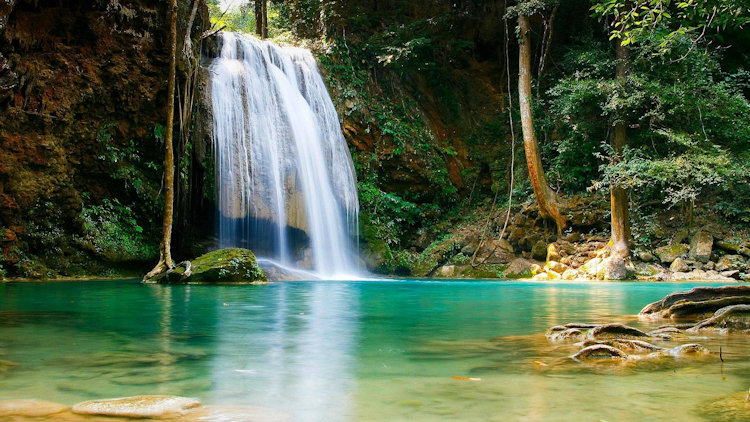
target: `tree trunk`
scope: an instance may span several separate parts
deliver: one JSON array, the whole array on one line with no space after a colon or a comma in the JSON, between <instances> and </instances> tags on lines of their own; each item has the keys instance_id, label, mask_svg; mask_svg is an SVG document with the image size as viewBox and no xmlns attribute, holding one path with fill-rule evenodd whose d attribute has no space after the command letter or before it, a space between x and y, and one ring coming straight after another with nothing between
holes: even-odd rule
<instances>
[{"instance_id":1,"label":"tree trunk","mask_svg":"<svg viewBox=\"0 0 750 422\"><path fill-rule=\"evenodd\" d=\"M533 118L531 107L531 45L529 37L529 20L527 16L519 15L518 19L521 38L519 49L519 99L525 152L529 176L535 195L539 205L540 215L545 218L550 218L554 220L558 229L560 234L567 224L567 219L560 211L560 202L556 194L549 186L544 172L536 136L534 131Z\"/></svg>"},{"instance_id":2,"label":"tree trunk","mask_svg":"<svg viewBox=\"0 0 750 422\"><path fill-rule=\"evenodd\" d=\"M267 7L267 0L255 0L255 7L256 29L256 33L260 38L264 39L268 37Z\"/></svg>"},{"instance_id":3,"label":"tree trunk","mask_svg":"<svg viewBox=\"0 0 750 422\"><path fill-rule=\"evenodd\" d=\"M629 245L631 234L629 215L628 196L627 190L611 183L610 189L611 203L611 254L620 257L626 257L630 255ZM614 156L613 160L615 164L621 159L624 148L627 143L627 123L621 118L615 126L614 135L612 139L612 145L614 152ZM619 39L617 42L617 52L616 79L620 84L624 84L627 77L629 54L627 47L622 46Z\"/></svg>"},{"instance_id":4,"label":"tree trunk","mask_svg":"<svg viewBox=\"0 0 750 422\"><path fill-rule=\"evenodd\" d=\"M160 258L156 266L146 275L145 279L149 279L174 267L174 263L171 256L171 244L174 198L174 164L173 141L174 103L174 94L176 81L177 19L177 5L176 0L170 0L170 55L167 97L167 117L165 139L165 158L164 162L165 172L164 178L165 200L163 220L163 236L160 246Z\"/></svg>"}]
</instances>

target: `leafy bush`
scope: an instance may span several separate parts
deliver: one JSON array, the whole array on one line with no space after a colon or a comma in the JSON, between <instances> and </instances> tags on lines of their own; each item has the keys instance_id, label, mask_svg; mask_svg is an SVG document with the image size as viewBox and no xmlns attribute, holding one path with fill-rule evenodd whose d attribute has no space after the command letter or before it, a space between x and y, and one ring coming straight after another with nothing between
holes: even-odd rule
<instances>
[{"instance_id":1,"label":"leafy bush","mask_svg":"<svg viewBox=\"0 0 750 422\"><path fill-rule=\"evenodd\" d=\"M112 200L104 199L100 204L84 206L81 215L84 222L85 235L82 240L93 245L95 252L113 261L146 261L155 260L158 256L158 249L154 239L147 238L142 227L135 218L135 214L131 208L123 205L116 199Z\"/></svg>"}]
</instances>

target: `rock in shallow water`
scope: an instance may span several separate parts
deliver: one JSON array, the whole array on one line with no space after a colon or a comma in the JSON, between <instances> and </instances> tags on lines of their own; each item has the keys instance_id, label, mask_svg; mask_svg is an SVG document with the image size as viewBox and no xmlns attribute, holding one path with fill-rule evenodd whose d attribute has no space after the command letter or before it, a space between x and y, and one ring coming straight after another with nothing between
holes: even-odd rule
<instances>
[{"instance_id":1,"label":"rock in shallow water","mask_svg":"<svg viewBox=\"0 0 750 422\"><path fill-rule=\"evenodd\" d=\"M152 395L139 396L120 398L88 401L76 404L72 407L72 411L77 414L135 418L163 418L177 416L184 414L188 410L200 406L200 402L195 399L176 396Z\"/></svg>"},{"instance_id":2,"label":"rock in shallow water","mask_svg":"<svg viewBox=\"0 0 750 422\"><path fill-rule=\"evenodd\" d=\"M636 328L617 323L611 323L609 324L605 324L595 327L589 331L588 336L593 339L628 339L649 338L648 334Z\"/></svg>"},{"instance_id":3,"label":"rock in shallow water","mask_svg":"<svg viewBox=\"0 0 750 422\"><path fill-rule=\"evenodd\" d=\"M48 401L25 399L20 399L16 400L10 400L0 401L0 417L48 417L65 411L69 408L64 405Z\"/></svg>"},{"instance_id":4,"label":"rock in shallow water","mask_svg":"<svg viewBox=\"0 0 750 422\"><path fill-rule=\"evenodd\" d=\"M578 360L582 360L615 359L625 359L629 356L624 352L614 347L602 344L596 344L584 348L574 355L573 354L573 359Z\"/></svg>"},{"instance_id":5,"label":"rock in shallow water","mask_svg":"<svg viewBox=\"0 0 750 422\"><path fill-rule=\"evenodd\" d=\"M246 249L232 248L212 251L193 260L182 263L169 272L158 275L152 279L146 280L147 283L190 284L264 284L268 282L266 275L259 266L253 253Z\"/></svg>"}]
</instances>

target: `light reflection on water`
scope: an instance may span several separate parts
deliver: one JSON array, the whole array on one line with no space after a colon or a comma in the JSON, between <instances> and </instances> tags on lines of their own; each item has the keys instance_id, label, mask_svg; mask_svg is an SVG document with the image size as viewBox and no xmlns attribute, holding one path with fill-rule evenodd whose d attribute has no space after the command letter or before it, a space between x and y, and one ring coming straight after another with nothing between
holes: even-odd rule
<instances>
[{"instance_id":1,"label":"light reflection on water","mask_svg":"<svg viewBox=\"0 0 750 422\"><path fill-rule=\"evenodd\" d=\"M750 387L750 341L735 337L701 340L714 352L721 346L726 362L721 366L716 358L615 368L585 368L564 359L575 350L548 344L541 334L552 325L569 322L604 322L637 313L643 305L674 291L688 289L694 285L629 283L429 282L412 280L400 282L297 282L258 286L143 286L131 281L116 282L0 285L0 359L20 364L16 368L0 368L0 398L38 398L71 404L87 399L144 394L173 394L198 397L205 403L262 406L284 410L300 421L454 420L636 420L663 419L702 420L697 408L703 403ZM451 377L474 377L482 381L458 381Z\"/></svg>"}]
</instances>

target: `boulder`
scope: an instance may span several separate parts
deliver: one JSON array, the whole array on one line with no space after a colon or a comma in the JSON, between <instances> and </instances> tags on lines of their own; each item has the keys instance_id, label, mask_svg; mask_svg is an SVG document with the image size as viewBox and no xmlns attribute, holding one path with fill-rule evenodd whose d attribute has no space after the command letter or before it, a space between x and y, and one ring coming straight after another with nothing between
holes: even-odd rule
<instances>
[{"instance_id":1,"label":"boulder","mask_svg":"<svg viewBox=\"0 0 750 422\"><path fill-rule=\"evenodd\" d=\"M678 258L686 256L689 250L688 246L683 244L673 244L658 248L655 252L662 264L670 264Z\"/></svg>"},{"instance_id":2,"label":"boulder","mask_svg":"<svg viewBox=\"0 0 750 422\"><path fill-rule=\"evenodd\" d=\"M641 339L650 337L648 334L636 328L618 323L611 323L609 324L600 325L591 329L588 333L588 338L598 340L607 339Z\"/></svg>"},{"instance_id":3,"label":"boulder","mask_svg":"<svg viewBox=\"0 0 750 422\"><path fill-rule=\"evenodd\" d=\"M603 260L599 266L597 272L597 278L601 280L626 280L634 278L635 274L633 269L629 267L625 259L618 257L610 257Z\"/></svg>"},{"instance_id":4,"label":"boulder","mask_svg":"<svg viewBox=\"0 0 750 422\"><path fill-rule=\"evenodd\" d=\"M637 253L637 257L643 262L647 262L646 263L650 262L654 260L654 256L652 253L645 251L641 251Z\"/></svg>"},{"instance_id":5,"label":"boulder","mask_svg":"<svg viewBox=\"0 0 750 422\"><path fill-rule=\"evenodd\" d=\"M582 340L585 336L583 332L578 328L570 328L563 326L556 326L558 327L553 327L546 333L546 337L553 342L574 342Z\"/></svg>"},{"instance_id":6,"label":"boulder","mask_svg":"<svg viewBox=\"0 0 750 422\"><path fill-rule=\"evenodd\" d=\"M503 273L503 277L509 279L528 278L532 277L532 262L529 261L523 258L517 258L510 262L510 263Z\"/></svg>"},{"instance_id":7,"label":"boulder","mask_svg":"<svg viewBox=\"0 0 750 422\"><path fill-rule=\"evenodd\" d=\"M455 276L456 272L456 266L454 265L445 265L437 269L437 275L440 277L451 277Z\"/></svg>"},{"instance_id":8,"label":"boulder","mask_svg":"<svg viewBox=\"0 0 750 422\"><path fill-rule=\"evenodd\" d=\"M179 265L172 270L145 281L149 283L184 284L268 284L267 276L258 265L254 254L246 249L234 248L213 251L199 257L192 261L187 261Z\"/></svg>"},{"instance_id":9,"label":"boulder","mask_svg":"<svg viewBox=\"0 0 750 422\"><path fill-rule=\"evenodd\" d=\"M542 261L546 261L547 257L547 247L546 243L542 240L538 240L533 246L531 251L532 253L532 257L537 260Z\"/></svg>"},{"instance_id":10,"label":"boulder","mask_svg":"<svg viewBox=\"0 0 750 422\"><path fill-rule=\"evenodd\" d=\"M647 342L640 340L621 339L617 338L615 339L599 341L593 340L587 340L582 344L586 347L598 344L602 344L616 348L627 353L639 354L648 353L664 350L664 349Z\"/></svg>"},{"instance_id":11,"label":"boulder","mask_svg":"<svg viewBox=\"0 0 750 422\"><path fill-rule=\"evenodd\" d=\"M713 328L740 330L750 330L750 304L740 304L736 305L727 306L716 311L714 316L699 323L687 331L691 333L694 333L702 329Z\"/></svg>"},{"instance_id":12,"label":"boulder","mask_svg":"<svg viewBox=\"0 0 750 422\"><path fill-rule=\"evenodd\" d=\"M562 274L562 279L565 280L570 281L579 279L579 272L576 270L571 268L567 268Z\"/></svg>"},{"instance_id":13,"label":"boulder","mask_svg":"<svg viewBox=\"0 0 750 422\"><path fill-rule=\"evenodd\" d=\"M721 272L731 270L742 270L747 267L745 260L742 256L738 255L727 255L720 257L716 264L715 270Z\"/></svg>"},{"instance_id":14,"label":"boulder","mask_svg":"<svg viewBox=\"0 0 750 422\"><path fill-rule=\"evenodd\" d=\"M721 240L716 242L716 247L722 250L731 254L739 254L739 252L742 247L742 245L737 244L728 239L724 239L726 240Z\"/></svg>"},{"instance_id":15,"label":"boulder","mask_svg":"<svg viewBox=\"0 0 750 422\"><path fill-rule=\"evenodd\" d=\"M560 262L556 261L548 261L545 266L544 269L547 271L551 270L556 272L559 273L563 273L567 268L568 270L568 266Z\"/></svg>"},{"instance_id":16,"label":"boulder","mask_svg":"<svg viewBox=\"0 0 750 422\"><path fill-rule=\"evenodd\" d=\"M562 258L557 246L555 243L552 243L547 246L547 251L546 260L549 261L558 261Z\"/></svg>"},{"instance_id":17,"label":"boulder","mask_svg":"<svg viewBox=\"0 0 750 422\"><path fill-rule=\"evenodd\" d=\"M580 360L584 361L587 360L610 359L625 359L629 356L624 352L614 347L603 344L596 344L584 348L571 357L576 360Z\"/></svg>"},{"instance_id":18,"label":"boulder","mask_svg":"<svg viewBox=\"0 0 750 422\"><path fill-rule=\"evenodd\" d=\"M597 277L598 268L602 261L601 258L596 257L591 259L581 266L581 271L584 273L592 277Z\"/></svg>"},{"instance_id":19,"label":"boulder","mask_svg":"<svg viewBox=\"0 0 750 422\"><path fill-rule=\"evenodd\" d=\"M558 280L562 278L561 274L551 269L547 271L547 279L550 280Z\"/></svg>"},{"instance_id":20,"label":"boulder","mask_svg":"<svg viewBox=\"0 0 750 422\"><path fill-rule=\"evenodd\" d=\"M72 411L77 414L88 415L96 415L114 417L139 418L167 418L177 416L184 414L188 410L200 406L200 402L195 399L175 396L155 395L149 396L137 396L131 397L89 401L78 403L72 407Z\"/></svg>"},{"instance_id":21,"label":"boulder","mask_svg":"<svg viewBox=\"0 0 750 422\"><path fill-rule=\"evenodd\" d=\"M686 272L690 270L690 269L687 263L681 258L676 258L672 263L670 266L670 271L675 272Z\"/></svg>"},{"instance_id":22,"label":"boulder","mask_svg":"<svg viewBox=\"0 0 750 422\"><path fill-rule=\"evenodd\" d=\"M640 311L639 316L645 318L699 317L706 314L710 314L726 306L734 304L750 303L750 286L738 285L736 286L710 287L697 287L689 291L672 293L661 300L647 305Z\"/></svg>"},{"instance_id":23,"label":"boulder","mask_svg":"<svg viewBox=\"0 0 750 422\"><path fill-rule=\"evenodd\" d=\"M710 259L713 247L713 236L706 231L703 230L698 232L691 238L689 256L692 259L706 264Z\"/></svg>"},{"instance_id":24,"label":"boulder","mask_svg":"<svg viewBox=\"0 0 750 422\"><path fill-rule=\"evenodd\" d=\"M24 399L17 399L15 400L6 400L0 401L0 419L7 417L11 418L16 417L22 418L23 417L45 418L68 410L68 406L48 401Z\"/></svg>"}]
</instances>

